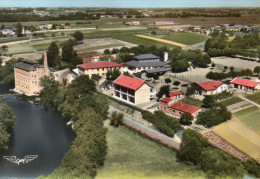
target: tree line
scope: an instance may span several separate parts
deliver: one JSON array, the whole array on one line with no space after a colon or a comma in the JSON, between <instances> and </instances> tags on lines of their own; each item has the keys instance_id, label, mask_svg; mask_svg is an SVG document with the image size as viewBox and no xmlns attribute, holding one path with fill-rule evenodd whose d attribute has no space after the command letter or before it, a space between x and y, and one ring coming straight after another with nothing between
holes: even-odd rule
<instances>
[{"instance_id":1,"label":"tree line","mask_svg":"<svg viewBox=\"0 0 260 179\"><path fill-rule=\"evenodd\" d=\"M0 100L0 152L9 148L9 141L11 134L12 131L15 124L14 118L15 118L13 111L8 105L3 103L1 99Z\"/></svg>"},{"instance_id":2,"label":"tree line","mask_svg":"<svg viewBox=\"0 0 260 179\"><path fill-rule=\"evenodd\" d=\"M240 12L236 12L220 13L197 13L187 12L183 11L185 12L181 12L177 13L179 12L173 13L172 12L161 14L156 14L152 16L155 18L180 18L178 17L182 18L199 17L241 17L241 13Z\"/></svg>"},{"instance_id":3,"label":"tree line","mask_svg":"<svg viewBox=\"0 0 260 179\"><path fill-rule=\"evenodd\" d=\"M76 135L76 137L72 143L69 150L65 155L59 167L46 178L93 178L96 175L97 171L104 163L107 150L107 144L106 137L107 129L103 126L104 119L107 119L108 103L107 98L103 95L96 93L96 88L94 82L86 75L82 75L78 77L70 84L66 87L53 80L48 78L44 78L41 83L44 87L40 94L41 102L48 108L52 108L57 110L65 116L70 117L73 122ZM42 178L45 178L43 175Z\"/></svg>"},{"instance_id":4,"label":"tree line","mask_svg":"<svg viewBox=\"0 0 260 179\"><path fill-rule=\"evenodd\" d=\"M21 14L12 12L14 13L0 13L0 22L19 22L38 21L48 21L67 20L96 20L100 19L100 14L95 15L82 12L70 13L66 15L52 16L42 16L34 14L27 14L21 13Z\"/></svg>"},{"instance_id":5,"label":"tree line","mask_svg":"<svg viewBox=\"0 0 260 179\"><path fill-rule=\"evenodd\" d=\"M219 31L215 30L211 35L212 37L207 40L205 44L205 50L209 56L213 57L220 56L230 56L232 57L238 55L242 56L247 57L255 58L260 56L260 50L258 46L260 45L260 38L258 34L257 33L247 34L242 36L238 35L232 40L230 41L228 37L225 32L220 33Z\"/></svg>"}]
</instances>

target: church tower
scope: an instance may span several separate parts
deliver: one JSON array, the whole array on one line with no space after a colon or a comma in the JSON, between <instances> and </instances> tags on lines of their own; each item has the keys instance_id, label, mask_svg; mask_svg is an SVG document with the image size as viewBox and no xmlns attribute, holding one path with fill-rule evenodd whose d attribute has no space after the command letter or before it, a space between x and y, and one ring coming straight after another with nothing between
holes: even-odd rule
<instances>
[{"instance_id":1,"label":"church tower","mask_svg":"<svg viewBox=\"0 0 260 179\"><path fill-rule=\"evenodd\" d=\"M45 76L49 76L50 75L50 71L48 67L47 57L47 53L45 51L44 53L44 74Z\"/></svg>"}]
</instances>

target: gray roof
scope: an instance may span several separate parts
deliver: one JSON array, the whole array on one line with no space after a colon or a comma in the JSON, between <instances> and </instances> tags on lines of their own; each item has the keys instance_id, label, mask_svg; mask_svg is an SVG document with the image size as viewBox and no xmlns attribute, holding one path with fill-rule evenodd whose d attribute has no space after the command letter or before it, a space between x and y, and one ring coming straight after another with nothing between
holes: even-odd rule
<instances>
[{"instance_id":1,"label":"gray roof","mask_svg":"<svg viewBox=\"0 0 260 179\"><path fill-rule=\"evenodd\" d=\"M159 57L155 55L151 54L140 54L142 55L137 55L132 58L139 60L152 59L159 59Z\"/></svg>"},{"instance_id":2,"label":"gray roof","mask_svg":"<svg viewBox=\"0 0 260 179\"><path fill-rule=\"evenodd\" d=\"M155 60L143 61L139 61L131 60L133 61L126 62L125 65L135 67L137 68L142 67L162 67L166 65L166 63L161 61Z\"/></svg>"},{"instance_id":3,"label":"gray roof","mask_svg":"<svg viewBox=\"0 0 260 179\"><path fill-rule=\"evenodd\" d=\"M157 73L162 72L171 71L171 68L167 68L161 67L163 68L158 68L148 69L144 70L145 72L150 73Z\"/></svg>"},{"instance_id":4,"label":"gray roof","mask_svg":"<svg viewBox=\"0 0 260 179\"><path fill-rule=\"evenodd\" d=\"M37 67L38 68L42 68L45 67L38 62L30 60L22 60L24 61L15 64L14 67L27 71L35 71Z\"/></svg>"},{"instance_id":5,"label":"gray roof","mask_svg":"<svg viewBox=\"0 0 260 179\"><path fill-rule=\"evenodd\" d=\"M17 68L27 71L36 71L36 68L44 68L44 65L43 65L39 62L31 60L25 59L27 60L24 60L21 62L16 63L14 66L16 68ZM48 69L52 72L56 71L52 68L50 68Z\"/></svg>"}]
</instances>

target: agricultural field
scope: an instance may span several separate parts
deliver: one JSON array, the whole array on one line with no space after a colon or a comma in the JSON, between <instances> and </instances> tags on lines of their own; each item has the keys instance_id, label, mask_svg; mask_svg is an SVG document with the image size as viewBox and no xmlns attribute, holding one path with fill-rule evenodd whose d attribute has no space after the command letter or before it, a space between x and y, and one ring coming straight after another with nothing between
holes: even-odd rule
<instances>
[{"instance_id":1,"label":"agricultural field","mask_svg":"<svg viewBox=\"0 0 260 179\"><path fill-rule=\"evenodd\" d=\"M146 38L144 39L154 40L155 41L164 43L178 46L183 47L186 45L179 43L168 40L163 39L149 36L141 35L136 35L137 37Z\"/></svg>"},{"instance_id":2,"label":"agricultural field","mask_svg":"<svg viewBox=\"0 0 260 179\"><path fill-rule=\"evenodd\" d=\"M201 100L190 97L186 97L181 100L181 101L189 104L194 105L201 107L203 104L203 102Z\"/></svg>"},{"instance_id":3,"label":"agricultural field","mask_svg":"<svg viewBox=\"0 0 260 179\"><path fill-rule=\"evenodd\" d=\"M249 108L248 108L235 113L234 115L239 119L249 126L256 130L260 135L260 109L258 107L254 106Z\"/></svg>"},{"instance_id":4,"label":"agricultural field","mask_svg":"<svg viewBox=\"0 0 260 179\"><path fill-rule=\"evenodd\" d=\"M116 178L125 179L127 178L132 179L143 178L141 179L150 178L158 179L162 178L164 179L175 178L206 178L204 173L198 168L192 165L186 165L182 163L176 161L176 152L139 135L127 128L122 126L118 128L116 128L109 126L109 121L105 121L105 125L108 129L107 137L108 145L108 153L105 162L104 167L98 171L96 178L99 179Z\"/></svg>"},{"instance_id":5,"label":"agricultural field","mask_svg":"<svg viewBox=\"0 0 260 179\"><path fill-rule=\"evenodd\" d=\"M248 95L247 98L259 104L260 104L260 92L258 92L251 95Z\"/></svg>"},{"instance_id":6,"label":"agricultural field","mask_svg":"<svg viewBox=\"0 0 260 179\"><path fill-rule=\"evenodd\" d=\"M213 127L213 131L219 135L227 141L236 147L256 160L260 161L260 135L255 132L255 131L238 119L234 118L233 117L232 120L221 124L215 127Z\"/></svg>"},{"instance_id":7,"label":"agricultural field","mask_svg":"<svg viewBox=\"0 0 260 179\"><path fill-rule=\"evenodd\" d=\"M205 35L203 35L191 32L171 32L166 35L158 35L154 36L156 37L168 40L179 43L187 45L192 45L194 44L203 42L209 38Z\"/></svg>"},{"instance_id":8,"label":"agricultural field","mask_svg":"<svg viewBox=\"0 0 260 179\"><path fill-rule=\"evenodd\" d=\"M236 97L232 97L227 99L220 102L221 105L225 106L225 107L239 102L244 101L240 98L235 96Z\"/></svg>"}]
</instances>

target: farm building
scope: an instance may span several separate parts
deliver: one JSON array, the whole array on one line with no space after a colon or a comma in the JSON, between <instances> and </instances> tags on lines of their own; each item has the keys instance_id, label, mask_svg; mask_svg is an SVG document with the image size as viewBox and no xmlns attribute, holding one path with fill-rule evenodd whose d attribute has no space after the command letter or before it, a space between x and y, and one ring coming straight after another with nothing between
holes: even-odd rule
<instances>
[{"instance_id":1,"label":"farm building","mask_svg":"<svg viewBox=\"0 0 260 179\"><path fill-rule=\"evenodd\" d=\"M259 83L255 81L251 80L244 79L240 78L236 78L230 82L231 87L232 87L243 90L247 91L250 90L254 91L257 90L258 86Z\"/></svg>"},{"instance_id":2,"label":"farm building","mask_svg":"<svg viewBox=\"0 0 260 179\"><path fill-rule=\"evenodd\" d=\"M105 77L108 71L112 71L116 69L117 69L121 72L119 73L123 73L123 65L112 61L101 61L99 62L91 62L82 64L78 66L79 71L79 75L86 74L84 75L89 75L89 77L92 77L93 73L94 74Z\"/></svg>"},{"instance_id":3,"label":"farm building","mask_svg":"<svg viewBox=\"0 0 260 179\"><path fill-rule=\"evenodd\" d=\"M154 25L157 26L166 26L172 25L176 24L172 21L154 21Z\"/></svg>"},{"instance_id":4,"label":"farm building","mask_svg":"<svg viewBox=\"0 0 260 179\"><path fill-rule=\"evenodd\" d=\"M125 71L127 71L131 74L136 73L138 73L144 70L149 69L159 68L163 68L166 64L166 63L159 60L161 59L157 56L152 54L140 54L142 55L137 55L132 58L134 59L130 61L125 63Z\"/></svg>"},{"instance_id":5,"label":"farm building","mask_svg":"<svg viewBox=\"0 0 260 179\"><path fill-rule=\"evenodd\" d=\"M123 75L120 75L113 83L114 89L114 93L113 95L114 97L126 102L138 105L139 104L150 102L151 92L151 87L146 84L145 81L131 77Z\"/></svg>"},{"instance_id":6,"label":"farm building","mask_svg":"<svg viewBox=\"0 0 260 179\"><path fill-rule=\"evenodd\" d=\"M197 92L201 95L211 95L220 93L228 89L229 87L228 85L223 83L223 82L212 80L207 80L209 81L205 81L197 83L196 82L196 86Z\"/></svg>"},{"instance_id":7,"label":"farm building","mask_svg":"<svg viewBox=\"0 0 260 179\"><path fill-rule=\"evenodd\" d=\"M183 113L188 113L194 116L200 111L200 107L199 107L189 104L179 101L175 103L174 104L174 100L170 98L165 97L161 99L159 103L159 109L170 114L180 117Z\"/></svg>"}]
</instances>

